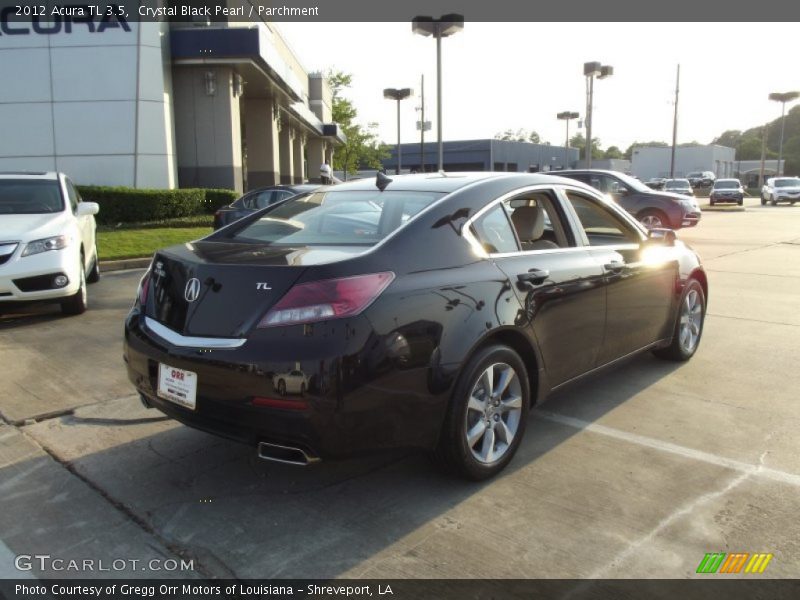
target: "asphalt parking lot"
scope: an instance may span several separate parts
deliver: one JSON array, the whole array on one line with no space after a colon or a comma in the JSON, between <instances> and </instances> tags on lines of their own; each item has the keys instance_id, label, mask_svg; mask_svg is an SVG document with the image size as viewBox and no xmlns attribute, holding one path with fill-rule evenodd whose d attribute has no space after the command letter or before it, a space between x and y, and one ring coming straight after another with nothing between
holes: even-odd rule
<instances>
[{"instance_id":1,"label":"asphalt parking lot","mask_svg":"<svg viewBox=\"0 0 800 600\"><path fill-rule=\"evenodd\" d=\"M682 364L665 363L648 355L562 392L533 412L524 441L509 469L490 482L475 484L442 477L423 456L401 453L299 468L258 461L252 450L185 427L141 407L126 379L121 356L122 323L141 271L111 272L90 289L91 310L79 317L63 317L53 308L0 316L0 497L0 577L17 577L13 556L40 553L64 558L193 559L194 572L153 572L132 566L103 575L162 576L438 578L595 577L690 578L706 552L773 552L765 577L796 577L800 569L800 441L800 378L797 365L800 344L800 206L761 207L757 199L747 199L745 211L708 211L697 228L678 233L701 253L710 279L709 309L701 347L692 361ZM34 576L79 575L36 568Z\"/></svg>"}]
</instances>

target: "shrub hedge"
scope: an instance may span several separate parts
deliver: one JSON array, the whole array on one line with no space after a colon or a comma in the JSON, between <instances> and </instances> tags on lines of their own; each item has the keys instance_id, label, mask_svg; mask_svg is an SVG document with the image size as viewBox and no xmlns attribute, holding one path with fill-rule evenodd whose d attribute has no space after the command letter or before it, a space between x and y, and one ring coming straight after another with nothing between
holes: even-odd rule
<instances>
[{"instance_id":1,"label":"shrub hedge","mask_svg":"<svg viewBox=\"0 0 800 600\"><path fill-rule=\"evenodd\" d=\"M179 189L171 190L149 189L137 189L125 187L91 186L79 186L80 193L84 200L98 203L101 209L96 218L99 224L131 223L157 221L212 213L222 206L229 204L238 197L237 192L230 190L204 189Z\"/></svg>"}]
</instances>

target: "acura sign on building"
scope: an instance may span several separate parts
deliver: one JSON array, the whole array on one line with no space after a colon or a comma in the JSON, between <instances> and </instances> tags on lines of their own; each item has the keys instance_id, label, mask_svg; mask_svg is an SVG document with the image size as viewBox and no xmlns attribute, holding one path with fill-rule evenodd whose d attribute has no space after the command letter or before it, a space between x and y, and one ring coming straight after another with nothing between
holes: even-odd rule
<instances>
[{"instance_id":1,"label":"acura sign on building","mask_svg":"<svg viewBox=\"0 0 800 600\"><path fill-rule=\"evenodd\" d=\"M0 13L0 119L0 170L66 171L77 183L161 188L184 187L216 187L240 190L273 183L295 183L318 175L320 163L330 162L335 145L344 140L331 120L331 93L322 75L306 73L272 24L244 22L206 24L142 22L100 6L104 10L23 16L7 5Z\"/></svg>"}]
</instances>

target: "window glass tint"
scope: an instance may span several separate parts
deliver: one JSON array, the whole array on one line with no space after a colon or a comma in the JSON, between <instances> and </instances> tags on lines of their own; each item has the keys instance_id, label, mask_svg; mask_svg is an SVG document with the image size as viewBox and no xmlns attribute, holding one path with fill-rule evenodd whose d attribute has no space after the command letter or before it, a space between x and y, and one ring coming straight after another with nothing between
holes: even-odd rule
<instances>
[{"instance_id":1,"label":"window glass tint","mask_svg":"<svg viewBox=\"0 0 800 600\"><path fill-rule=\"evenodd\" d=\"M517 252L519 250L512 226L502 204L498 204L495 208L491 209L474 222L472 228L474 234L485 250L490 254L499 253Z\"/></svg>"},{"instance_id":2,"label":"window glass tint","mask_svg":"<svg viewBox=\"0 0 800 600\"><path fill-rule=\"evenodd\" d=\"M591 246L612 245L623 243L639 243L641 237L607 208L600 203L570 191L567 195L569 201L574 209Z\"/></svg>"},{"instance_id":3,"label":"window glass tint","mask_svg":"<svg viewBox=\"0 0 800 600\"><path fill-rule=\"evenodd\" d=\"M504 203L523 251L568 247L572 245L567 236L567 230L564 226L557 210L555 201L550 193L537 191L509 199Z\"/></svg>"},{"instance_id":4,"label":"window glass tint","mask_svg":"<svg viewBox=\"0 0 800 600\"><path fill-rule=\"evenodd\" d=\"M716 189L737 189L740 185L739 181L725 180L717 180L713 187Z\"/></svg>"},{"instance_id":5,"label":"window glass tint","mask_svg":"<svg viewBox=\"0 0 800 600\"><path fill-rule=\"evenodd\" d=\"M58 182L53 180L0 179L0 214L32 214L53 213L61 211L64 207Z\"/></svg>"},{"instance_id":6,"label":"window glass tint","mask_svg":"<svg viewBox=\"0 0 800 600\"><path fill-rule=\"evenodd\" d=\"M328 245L335 244L358 245L373 245L397 229L411 217L441 197L442 193L426 192L376 191L334 191L315 193L292 198L267 210L259 219L230 234L232 238L242 241L250 240L285 245Z\"/></svg>"}]
</instances>

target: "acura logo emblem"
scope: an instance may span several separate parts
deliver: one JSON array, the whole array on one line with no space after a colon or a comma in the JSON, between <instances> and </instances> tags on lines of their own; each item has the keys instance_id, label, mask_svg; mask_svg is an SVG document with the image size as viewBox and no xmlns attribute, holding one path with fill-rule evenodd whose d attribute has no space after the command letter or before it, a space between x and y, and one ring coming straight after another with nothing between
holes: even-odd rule
<instances>
[{"instance_id":1,"label":"acura logo emblem","mask_svg":"<svg viewBox=\"0 0 800 600\"><path fill-rule=\"evenodd\" d=\"M199 279L195 278L191 278L187 283L185 288L184 295L186 302L194 302L199 297L200 289L200 283Z\"/></svg>"}]
</instances>

